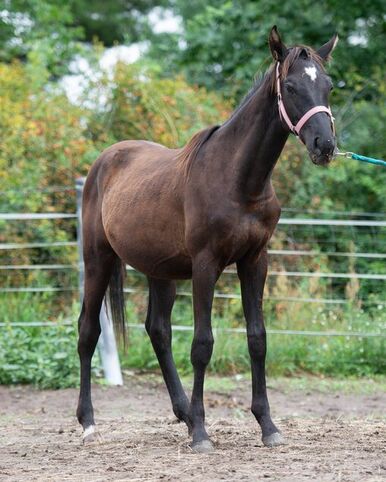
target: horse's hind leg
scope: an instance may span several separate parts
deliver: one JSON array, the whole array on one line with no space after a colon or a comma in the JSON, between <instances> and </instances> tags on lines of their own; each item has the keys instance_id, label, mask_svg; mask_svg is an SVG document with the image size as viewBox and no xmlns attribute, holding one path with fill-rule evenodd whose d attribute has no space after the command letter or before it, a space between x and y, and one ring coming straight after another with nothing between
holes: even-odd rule
<instances>
[{"instance_id":1,"label":"horse's hind leg","mask_svg":"<svg viewBox=\"0 0 386 482\"><path fill-rule=\"evenodd\" d=\"M174 413L179 420L184 421L187 425L190 432L191 424L189 414L189 402L183 388L174 363L171 347L171 313L175 298L176 290L174 281L149 278L149 304L146 322L146 329L150 337L155 352L157 356L172 403Z\"/></svg>"},{"instance_id":2,"label":"horse's hind leg","mask_svg":"<svg viewBox=\"0 0 386 482\"><path fill-rule=\"evenodd\" d=\"M95 250L91 248L87 249L85 244L84 260L85 264L84 300L78 324L79 331L78 350L80 361L80 370L81 374L79 399L77 411L77 417L84 430L83 439L85 443L91 441L97 437L95 430L95 426L93 408L91 398L91 361L101 331L99 315L102 303L113 269L116 263L121 263L119 259L109 246Z\"/></svg>"}]
</instances>

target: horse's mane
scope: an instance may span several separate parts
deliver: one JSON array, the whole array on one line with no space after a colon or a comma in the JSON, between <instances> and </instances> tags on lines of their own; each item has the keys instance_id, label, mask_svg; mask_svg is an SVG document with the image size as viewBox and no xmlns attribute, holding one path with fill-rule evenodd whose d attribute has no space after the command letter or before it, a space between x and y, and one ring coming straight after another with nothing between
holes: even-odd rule
<instances>
[{"instance_id":1,"label":"horse's mane","mask_svg":"<svg viewBox=\"0 0 386 482\"><path fill-rule=\"evenodd\" d=\"M194 134L188 142L180 151L175 158L179 161L178 162L185 165L189 165L196 156L198 152L201 147L211 136L219 127L218 125L214 125L203 129Z\"/></svg>"},{"instance_id":2,"label":"horse's mane","mask_svg":"<svg viewBox=\"0 0 386 482\"><path fill-rule=\"evenodd\" d=\"M197 132L180 151L175 158L189 169L190 164L194 159L202 146L220 126L216 125L205 128ZM237 108L233 112L227 122L237 114L255 94L258 90L262 89L266 90L267 95L271 95L276 93L276 84L275 63L265 73L256 79L253 86L241 101ZM298 45L288 49L288 53L281 65L281 80L286 78L290 69L300 56L303 55L317 63L320 68L325 71L322 58L311 47L303 45Z\"/></svg>"}]
</instances>

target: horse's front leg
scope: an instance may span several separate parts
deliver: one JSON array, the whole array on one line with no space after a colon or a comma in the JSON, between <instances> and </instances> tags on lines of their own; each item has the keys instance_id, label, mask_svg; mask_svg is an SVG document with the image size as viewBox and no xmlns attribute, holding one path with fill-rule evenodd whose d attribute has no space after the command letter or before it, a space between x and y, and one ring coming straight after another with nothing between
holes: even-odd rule
<instances>
[{"instance_id":1,"label":"horse's front leg","mask_svg":"<svg viewBox=\"0 0 386 482\"><path fill-rule=\"evenodd\" d=\"M190 407L190 416L192 424L192 448L195 452L206 453L213 450L213 446L209 438L204 425L205 414L203 400L203 391L205 372L207 366L211 358L214 343L211 324L211 313L214 291L214 287L219 274L217 264L213 261L213 257L208 253L200 253L193 261L192 279L193 289L194 327L194 334L191 351L191 360L194 371L194 381Z\"/></svg>"},{"instance_id":2,"label":"horse's front leg","mask_svg":"<svg viewBox=\"0 0 386 482\"><path fill-rule=\"evenodd\" d=\"M267 253L265 249L259 256L252 257L248 256L245 257L237 263L237 268L241 286L242 300L244 314L246 319L248 346L251 360L252 382L252 404L251 409L259 424L262 430L262 440L265 445L270 447L284 444L285 440L273 422L270 415L270 411L266 388L265 369L266 345L266 334L262 307L263 293L267 272Z\"/></svg>"}]
</instances>

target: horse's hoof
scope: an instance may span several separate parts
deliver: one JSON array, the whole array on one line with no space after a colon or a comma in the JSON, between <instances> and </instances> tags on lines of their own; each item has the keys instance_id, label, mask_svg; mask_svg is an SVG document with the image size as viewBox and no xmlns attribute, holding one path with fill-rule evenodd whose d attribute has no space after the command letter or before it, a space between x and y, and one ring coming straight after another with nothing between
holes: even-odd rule
<instances>
[{"instance_id":1,"label":"horse's hoof","mask_svg":"<svg viewBox=\"0 0 386 482\"><path fill-rule=\"evenodd\" d=\"M214 451L214 447L211 441L209 440L203 440L201 441L191 445L193 452L198 453L206 454L210 453Z\"/></svg>"},{"instance_id":2,"label":"horse's hoof","mask_svg":"<svg viewBox=\"0 0 386 482\"><path fill-rule=\"evenodd\" d=\"M285 438L283 437L281 433L277 432L275 432L268 436L262 438L263 444L268 447L275 447L277 446L286 444Z\"/></svg>"},{"instance_id":3,"label":"horse's hoof","mask_svg":"<svg viewBox=\"0 0 386 482\"><path fill-rule=\"evenodd\" d=\"M98 444L102 443L102 438L101 434L97 431L96 431L94 426L90 426L85 429L83 435L83 444L85 445Z\"/></svg>"}]
</instances>

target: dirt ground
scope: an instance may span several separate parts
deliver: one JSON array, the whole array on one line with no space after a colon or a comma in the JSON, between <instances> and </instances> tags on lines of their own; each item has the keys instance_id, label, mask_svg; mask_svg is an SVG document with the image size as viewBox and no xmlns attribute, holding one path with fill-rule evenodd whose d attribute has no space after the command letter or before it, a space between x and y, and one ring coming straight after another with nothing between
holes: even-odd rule
<instances>
[{"instance_id":1,"label":"dirt ground","mask_svg":"<svg viewBox=\"0 0 386 482\"><path fill-rule=\"evenodd\" d=\"M341 393L335 389L321 391L307 388L307 383L301 387L276 381L270 382L269 393L273 417L287 438L287 445L269 450L262 445L258 428L248 409L250 401L248 380L233 381L225 388L221 382L217 388L213 385L206 391L207 427L216 448L214 453L207 455L194 454L189 447L189 438L184 425L177 423L171 411L166 390L158 379L131 374L125 381L125 386L110 388L95 385L93 392L96 421L103 438L102 444L83 446L81 442L81 430L74 416L78 390L39 391L29 387L0 387L0 481L106 481L115 480L149 481L158 480L187 481L249 480L302 481L306 480L327 481L386 481L386 393L382 390L365 393Z\"/></svg>"}]
</instances>

